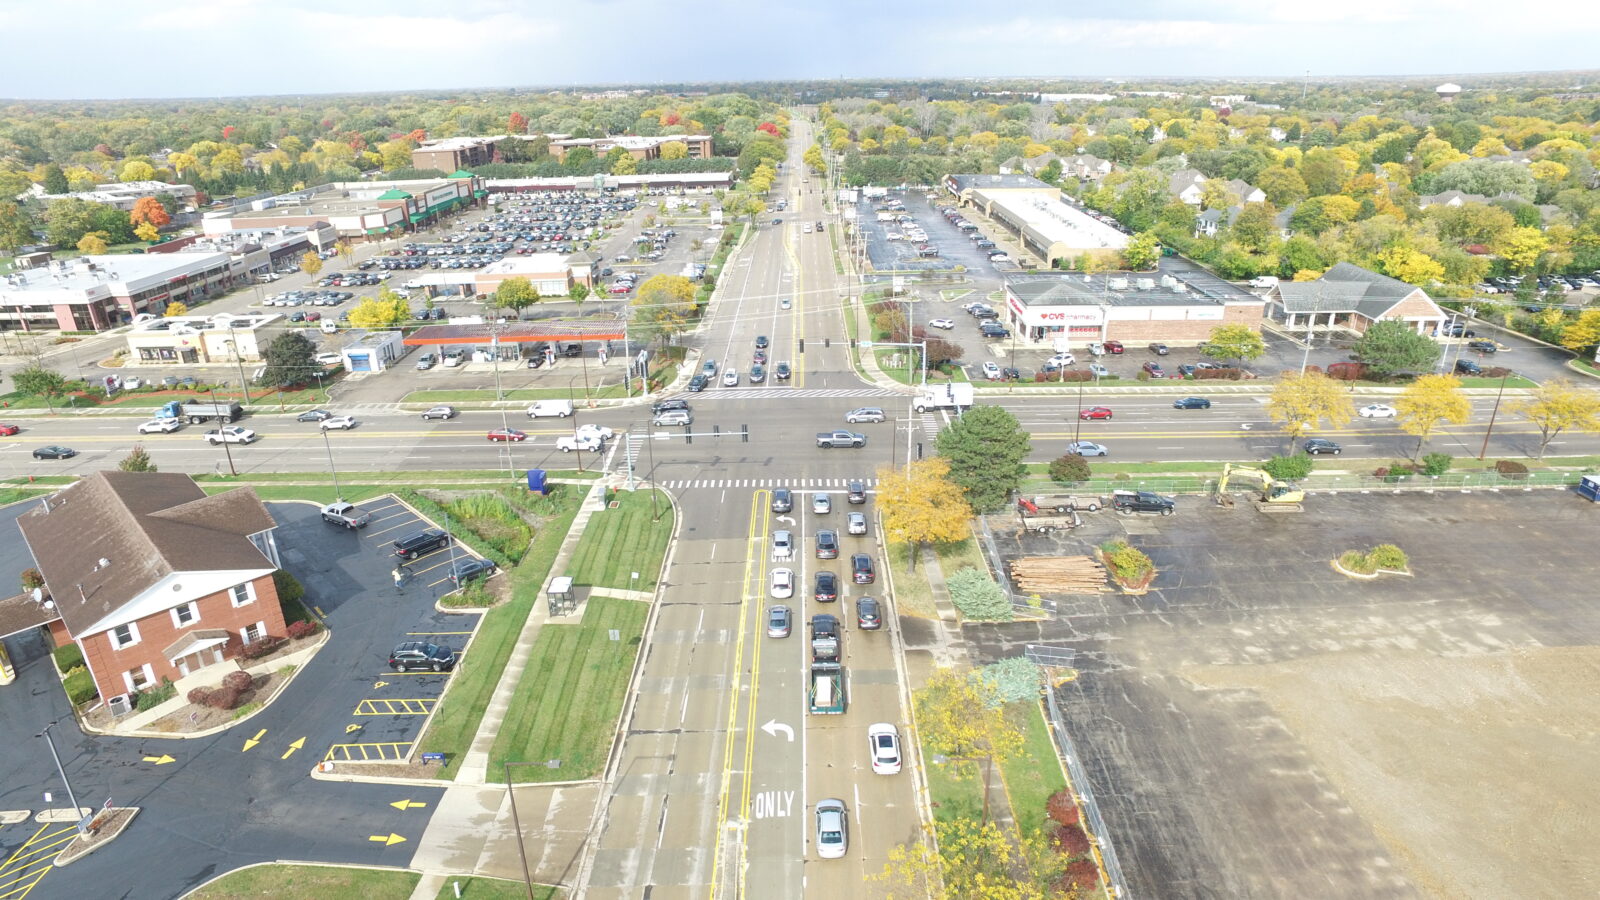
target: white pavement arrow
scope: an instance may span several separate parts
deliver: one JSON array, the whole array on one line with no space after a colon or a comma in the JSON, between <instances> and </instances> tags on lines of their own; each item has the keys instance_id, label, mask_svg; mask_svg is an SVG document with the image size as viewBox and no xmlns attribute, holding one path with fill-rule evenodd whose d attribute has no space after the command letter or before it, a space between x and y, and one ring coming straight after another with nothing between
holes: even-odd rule
<instances>
[{"instance_id":1,"label":"white pavement arrow","mask_svg":"<svg viewBox=\"0 0 1600 900\"><path fill-rule=\"evenodd\" d=\"M783 516L781 515L776 517L778 521L786 524L793 525L795 524L796 520L789 516Z\"/></svg>"},{"instance_id":2,"label":"white pavement arrow","mask_svg":"<svg viewBox=\"0 0 1600 900\"><path fill-rule=\"evenodd\" d=\"M774 720L770 720L761 727L761 730L772 736L776 736L780 730L783 732L788 742L793 742L794 738L794 733L792 727L786 724L778 723Z\"/></svg>"}]
</instances>

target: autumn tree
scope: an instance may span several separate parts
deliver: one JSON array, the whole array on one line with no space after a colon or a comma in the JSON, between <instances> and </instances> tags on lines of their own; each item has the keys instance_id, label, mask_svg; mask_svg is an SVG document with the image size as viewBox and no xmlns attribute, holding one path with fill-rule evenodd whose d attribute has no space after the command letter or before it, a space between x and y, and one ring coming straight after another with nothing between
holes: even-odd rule
<instances>
[{"instance_id":1,"label":"autumn tree","mask_svg":"<svg viewBox=\"0 0 1600 900\"><path fill-rule=\"evenodd\" d=\"M1248 361L1258 358L1266 353L1266 343L1258 331L1245 324L1230 324L1216 327L1211 331L1207 341L1201 349L1202 354L1212 359Z\"/></svg>"},{"instance_id":2,"label":"autumn tree","mask_svg":"<svg viewBox=\"0 0 1600 900\"><path fill-rule=\"evenodd\" d=\"M163 316L168 318L187 315L189 311L188 305L181 301L170 301L163 312Z\"/></svg>"},{"instance_id":3,"label":"autumn tree","mask_svg":"<svg viewBox=\"0 0 1600 900\"><path fill-rule=\"evenodd\" d=\"M0 251L13 255L18 249L34 242L34 223L32 217L18 203L8 201L0 201Z\"/></svg>"},{"instance_id":4,"label":"autumn tree","mask_svg":"<svg viewBox=\"0 0 1600 900\"><path fill-rule=\"evenodd\" d=\"M638 168L638 161L630 154L625 154L612 161L610 170L611 174L617 176L628 176L637 174Z\"/></svg>"},{"instance_id":5,"label":"autumn tree","mask_svg":"<svg viewBox=\"0 0 1600 900\"><path fill-rule=\"evenodd\" d=\"M539 295L528 278L518 276L505 279L499 283L494 295L493 305L498 308L509 309L519 314L521 310L539 301Z\"/></svg>"},{"instance_id":6,"label":"autumn tree","mask_svg":"<svg viewBox=\"0 0 1600 900\"><path fill-rule=\"evenodd\" d=\"M148 223L158 229L170 223L171 217L158 198L152 196L138 198L129 214L130 223L136 226Z\"/></svg>"},{"instance_id":7,"label":"autumn tree","mask_svg":"<svg viewBox=\"0 0 1600 900\"><path fill-rule=\"evenodd\" d=\"M1161 252L1159 239L1153 231L1143 231L1132 236L1121 253L1123 262L1129 270L1142 271L1154 268Z\"/></svg>"},{"instance_id":8,"label":"autumn tree","mask_svg":"<svg viewBox=\"0 0 1600 900\"><path fill-rule=\"evenodd\" d=\"M335 248L337 253L346 266L350 265L355 254L355 249L349 240L341 240L336 243Z\"/></svg>"},{"instance_id":9,"label":"autumn tree","mask_svg":"<svg viewBox=\"0 0 1600 900\"><path fill-rule=\"evenodd\" d=\"M592 295L592 289L587 285L580 282L575 282L568 291L568 297L575 303L581 304Z\"/></svg>"},{"instance_id":10,"label":"autumn tree","mask_svg":"<svg viewBox=\"0 0 1600 900\"><path fill-rule=\"evenodd\" d=\"M1403 372L1418 373L1430 371L1439 359L1440 347L1432 338L1418 333L1410 323L1396 320L1385 320L1374 323L1354 344L1351 352L1355 359L1367 365L1374 373L1385 376Z\"/></svg>"},{"instance_id":11,"label":"autumn tree","mask_svg":"<svg viewBox=\"0 0 1600 900\"><path fill-rule=\"evenodd\" d=\"M970 409L939 433L935 441L936 452L949 461L949 479L963 489L968 503L973 510L982 513L1000 510L1020 484L1025 473L1023 461L1030 449L1029 437L1013 414L1001 406L981 405Z\"/></svg>"},{"instance_id":12,"label":"autumn tree","mask_svg":"<svg viewBox=\"0 0 1600 900\"><path fill-rule=\"evenodd\" d=\"M803 153L802 161L813 173L820 174L826 170L826 162L820 144L814 144Z\"/></svg>"},{"instance_id":13,"label":"autumn tree","mask_svg":"<svg viewBox=\"0 0 1600 900\"><path fill-rule=\"evenodd\" d=\"M1418 377L1395 401L1398 422L1402 430L1419 438L1418 447L1413 459L1420 459L1422 450L1431 435L1441 423L1462 424L1469 419L1471 411L1470 400L1461 392L1461 380L1451 375L1430 374Z\"/></svg>"},{"instance_id":14,"label":"autumn tree","mask_svg":"<svg viewBox=\"0 0 1600 900\"><path fill-rule=\"evenodd\" d=\"M152 243L157 242L160 237L160 233L156 226L147 222L139 225L134 230L135 236L142 240Z\"/></svg>"},{"instance_id":15,"label":"autumn tree","mask_svg":"<svg viewBox=\"0 0 1600 900\"><path fill-rule=\"evenodd\" d=\"M682 141L667 141L660 146L660 158L664 160L676 160L688 158L688 149L686 143Z\"/></svg>"},{"instance_id":16,"label":"autumn tree","mask_svg":"<svg viewBox=\"0 0 1600 900\"><path fill-rule=\"evenodd\" d=\"M1060 895L1050 893L1049 884L1055 880L1048 864L1054 862L1037 835L1021 835L1019 840L998 824L965 815L942 814L932 825L933 840L918 840L891 848L884 870L868 880L896 900L1039 900ZM1023 871L1027 877L1017 877Z\"/></svg>"},{"instance_id":17,"label":"autumn tree","mask_svg":"<svg viewBox=\"0 0 1600 900\"><path fill-rule=\"evenodd\" d=\"M1592 390L1577 387L1563 379L1554 379L1544 383L1532 391L1524 401L1514 404L1511 409L1534 425L1540 432L1538 458L1543 458L1550 443L1564 431L1593 432L1600 431L1600 396Z\"/></svg>"},{"instance_id":18,"label":"autumn tree","mask_svg":"<svg viewBox=\"0 0 1600 900\"><path fill-rule=\"evenodd\" d=\"M1377 259L1384 274L1409 284L1427 286L1444 278L1445 270L1441 264L1421 251L1397 244L1386 249L1377 255Z\"/></svg>"},{"instance_id":19,"label":"autumn tree","mask_svg":"<svg viewBox=\"0 0 1600 900\"><path fill-rule=\"evenodd\" d=\"M526 133L528 126L528 122L526 116L519 112L514 111L508 116L507 129L509 134L518 135Z\"/></svg>"},{"instance_id":20,"label":"autumn tree","mask_svg":"<svg viewBox=\"0 0 1600 900\"><path fill-rule=\"evenodd\" d=\"M78 241L76 246L79 251L86 255L102 255L107 252L108 246L107 234L102 231L92 231L84 234Z\"/></svg>"},{"instance_id":21,"label":"autumn tree","mask_svg":"<svg viewBox=\"0 0 1600 900\"><path fill-rule=\"evenodd\" d=\"M911 463L907 468L895 467L880 469L877 489L887 537L891 541L911 544L913 548L911 563L913 570L922 547L929 543L947 543L961 540L970 534L968 523L971 513L961 488L949 480L949 462L941 457L931 457Z\"/></svg>"},{"instance_id":22,"label":"autumn tree","mask_svg":"<svg viewBox=\"0 0 1600 900\"><path fill-rule=\"evenodd\" d=\"M653 276L642 283L632 301L635 324L649 338L657 338L664 341L687 328L695 313L695 287L692 281L682 276L661 274Z\"/></svg>"},{"instance_id":23,"label":"autumn tree","mask_svg":"<svg viewBox=\"0 0 1600 900\"><path fill-rule=\"evenodd\" d=\"M408 299L388 288L382 288L377 298L361 300L349 313L349 321L354 328L378 328L399 326L410 320L411 312Z\"/></svg>"},{"instance_id":24,"label":"autumn tree","mask_svg":"<svg viewBox=\"0 0 1600 900\"><path fill-rule=\"evenodd\" d=\"M1600 309L1588 309L1580 313L1577 319L1562 326L1558 343L1570 350L1581 352L1600 344Z\"/></svg>"},{"instance_id":25,"label":"autumn tree","mask_svg":"<svg viewBox=\"0 0 1600 900\"><path fill-rule=\"evenodd\" d=\"M1319 372L1284 375L1274 389L1267 406L1269 416L1291 440L1297 440L1320 427L1325 418L1330 427L1339 427L1349 423L1354 418L1354 406L1347 387Z\"/></svg>"},{"instance_id":26,"label":"autumn tree","mask_svg":"<svg viewBox=\"0 0 1600 900\"><path fill-rule=\"evenodd\" d=\"M315 278L322 268L323 262L319 255L315 251L309 250L301 257L300 269L309 276Z\"/></svg>"},{"instance_id":27,"label":"autumn tree","mask_svg":"<svg viewBox=\"0 0 1600 900\"><path fill-rule=\"evenodd\" d=\"M135 444L128 455L118 463L118 470L125 472L158 472L157 467L146 450L139 444Z\"/></svg>"},{"instance_id":28,"label":"autumn tree","mask_svg":"<svg viewBox=\"0 0 1600 900\"><path fill-rule=\"evenodd\" d=\"M1499 248L1501 256L1514 271L1524 272L1533 267L1540 257L1549 247L1549 242L1544 232L1536 227L1514 227Z\"/></svg>"},{"instance_id":29,"label":"autumn tree","mask_svg":"<svg viewBox=\"0 0 1600 900\"><path fill-rule=\"evenodd\" d=\"M155 169L149 162L142 160L130 160L124 164L119 173L120 180L124 182L147 181L155 178Z\"/></svg>"}]
</instances>

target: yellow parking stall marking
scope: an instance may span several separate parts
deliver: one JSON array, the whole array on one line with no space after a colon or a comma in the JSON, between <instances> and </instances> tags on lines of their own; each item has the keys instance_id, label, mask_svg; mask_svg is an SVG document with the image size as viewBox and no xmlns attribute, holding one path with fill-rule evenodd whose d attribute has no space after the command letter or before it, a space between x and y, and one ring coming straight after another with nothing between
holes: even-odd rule
<instances>
[{"instance_id":1,"label":"yellow parking stall marking","mask_svg":"<svg viewBox=\"0 0 1600 900\"><path fill-rule=\"evenodd\" d=\"M437 699L429 698L413 698L415 699L369 700L361 701L353 714L358 716L379 715L428 715L437 703Z\"/></svg>"},{"instance_id":2,"label":"yellow parking stall marking","mask_svg":"<svg viewBox=\"0 0 1600 900\"><path fill-rule=\"evenodd\" d=\"M415 742L377 742L367 743L333 744L323 759L346 762L395 762L403 760L410 755Z\"/></svg>"},{"instance_id":3,"label":"yellow parking stall marking","mask_svg":"<svg viewBox=\"0 0 1600 900\"><path fill-rule=\"evenodd\" d=\"M42 826L0 866L0 898L7 900L22 900L52 869L55 858L77 835L76 824L63 825L53 823Z\"/></svg>"}]
</instances>

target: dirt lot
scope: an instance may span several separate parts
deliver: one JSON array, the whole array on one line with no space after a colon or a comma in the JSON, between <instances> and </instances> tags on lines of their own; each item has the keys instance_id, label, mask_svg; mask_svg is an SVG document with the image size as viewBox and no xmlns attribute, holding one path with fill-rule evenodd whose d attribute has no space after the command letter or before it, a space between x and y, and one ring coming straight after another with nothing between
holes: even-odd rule
<instances>
[{"instance_id":1,"label":"dirt lot","mask_svg":"<svg viewBox=\"0 0 1600 900\"><path fill-rule=\"evenodd\" d=\"M1190 498L1170 520L1095 517L1075 535L1019 538L997 533L1002 553L1083 553L1091 544L1122 534L1150 554L1162 572L1150 596L1062 597L1061 615L1045 625L970 626L966 634L991 658L1019 653L1021 643L1042 641L1076 649L1081 676L1058 693L1134 894L1149 897L1592 897L1600 884L1600 858L1589 846L1600 808L1594 765L1599 756L1600 615L1592 601L1600 539L1600 509L1563 492L1497 494L1314 496L1304 515L1266 518L1248 507L1223 512ZM1410 554L1417 577L1355 582L1332 573L1328 559L1382 542L1396 542Z\"/></svg>"}]
</instances>

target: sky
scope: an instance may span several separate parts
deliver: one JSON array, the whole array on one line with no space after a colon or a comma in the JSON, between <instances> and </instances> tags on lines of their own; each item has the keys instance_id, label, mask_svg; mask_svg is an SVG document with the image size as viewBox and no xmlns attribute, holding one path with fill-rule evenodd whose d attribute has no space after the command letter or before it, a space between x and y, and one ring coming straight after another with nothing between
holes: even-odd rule
<instances>
[{"instance_id":1,"label":"sky","mask_svg":"<svg viewBox=\"0 0 1600 900\"><path fill-rule=\"evenodd\" d=\"M1483 73L1593 68L1600 56L1600 5L1589 0L1549 0L1534 8L1480 0L1138 0L1002 4L969 0L765 0L737 3L720 0L385 0L160 0L138 3L79 0L63 4L0 0L0 33L9 36L0 59L0 97L36 99L203 97L469 88L809 79L1019 76L1082 78L1156 76L1201 77L1289 77Z\"/></svg>"}]
</instances>

